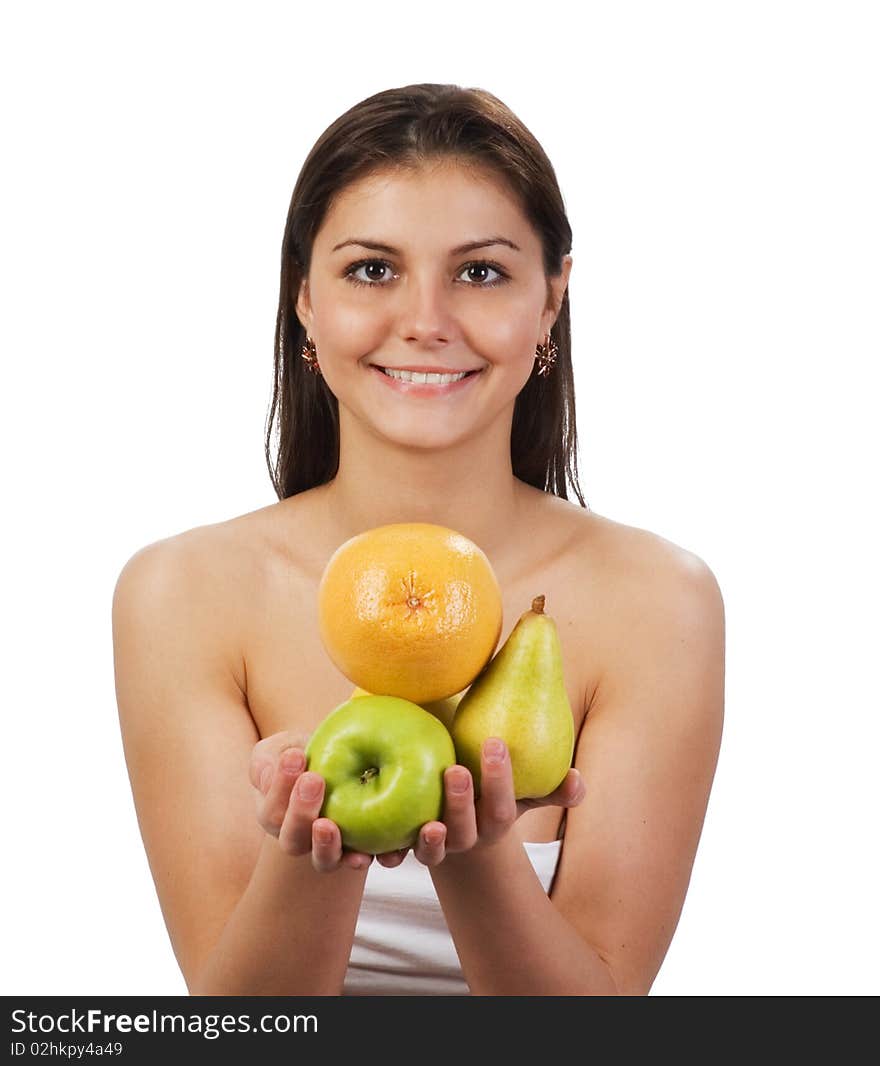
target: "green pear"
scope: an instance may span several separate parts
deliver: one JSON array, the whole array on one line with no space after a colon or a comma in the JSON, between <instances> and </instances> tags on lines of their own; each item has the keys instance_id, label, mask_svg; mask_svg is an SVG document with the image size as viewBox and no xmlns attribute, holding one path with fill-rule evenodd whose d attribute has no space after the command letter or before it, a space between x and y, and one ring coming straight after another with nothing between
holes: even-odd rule
<instances>
[{"instance_id":1,"label":"green pear","mask_svg":"<svg viewBox=\"0 0 880 1066\"><path fill-rule=\"evenodd\" d=\"M521 616L502 647L477 677L458 704L450 730L459 762L470 770L479 795L481 746L486 738L494 736L502 738L510 751L516 799L545 797L560 785L571 765L574 748L574 721L564 682L561 645L555 623L544 611L545 598L542 594L533 600L531 609Z\"/></svg>"}]
</instances>

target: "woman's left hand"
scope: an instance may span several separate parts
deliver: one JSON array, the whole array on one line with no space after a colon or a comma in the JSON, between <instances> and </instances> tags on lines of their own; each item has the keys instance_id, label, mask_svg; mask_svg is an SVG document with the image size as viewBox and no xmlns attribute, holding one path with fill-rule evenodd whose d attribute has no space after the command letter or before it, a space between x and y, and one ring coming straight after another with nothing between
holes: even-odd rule
<instances>
[{"instance_id":1,"label":"woman's left hand","mask_svg":"<svg viewBox=\"0 0 880 1066\"><path fill-rule=\"evenodd\" d=\"M574 807L584 799L585 789L582 774L572 767L556 790L543 798L515 800L512 767L508 750L503 741L497 738L488 738L483 744L481 754L481 790L479 799L475 799L472 776L466 767L457 764L446 769L444 776L444 820L425 823L413 848L416 858L426 866L436 866L450 853L463 852L475 847L494 844L505 836L519 816L529 810L543 806ZM409 849L377 855L377 861L388 868L400 865Z\"/></svg>"}]
</instances>

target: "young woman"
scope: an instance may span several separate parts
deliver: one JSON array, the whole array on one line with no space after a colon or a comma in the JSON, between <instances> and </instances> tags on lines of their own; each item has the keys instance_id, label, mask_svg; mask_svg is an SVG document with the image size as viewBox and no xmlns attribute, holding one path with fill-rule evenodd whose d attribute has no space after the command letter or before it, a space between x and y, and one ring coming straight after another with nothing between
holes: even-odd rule
<instances>
[{"instance_id":1,"label":"young woman","mask_svg":"<svg viewBox=\"0 0 880 1066\"><path fill-rule=\"evenodd\" d=\"M283 242L273 398L265 449L279 503L146 546L129 560L118 579L113 606L115 669L123 741L142 835L174 950L191 994L432 994L531 995L647 994L681 915L721 742L724 680L724 610L717 582L701 558L651 533L590 512L578 488L568 293L571 233L552 166L535 138L497 98L482 90L428 84L379 93L352 108L329 127L309 153L293 193ZM325 782L303 766L307 736L354 688L332 665L317 636L317 585L329 557L350 536L385 523L433 522L460 531L486 551L503 591L504 625L499 646L538 593L558 626L577 738L573 767L557 792L537 804L515 803L504 743L484 744L480 800L464 766L446 770L443 820L426 824L413 851L373 857L342 850L338 826L319 815ZM455 381L401 380L410 374L452 375ZM272 424L278 420L277 461L271 459ZM580 501L568 502L567 480Z\"/></svg>"}]
</instances>

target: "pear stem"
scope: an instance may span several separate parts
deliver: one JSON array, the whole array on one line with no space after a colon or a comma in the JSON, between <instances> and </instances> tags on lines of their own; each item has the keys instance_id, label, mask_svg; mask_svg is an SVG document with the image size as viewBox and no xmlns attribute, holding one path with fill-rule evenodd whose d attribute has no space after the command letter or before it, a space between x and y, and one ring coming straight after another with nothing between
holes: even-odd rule
<instances>
[{"instance_id":1,"label":"pear stem","mask_svg":"<svg viewBox=\"0 0 880 1066\"><path fill-rule=\"evenodd\" d=\"M531 611L536 614L544 614L545 596L541 595L533 599L531 607Z\"/></svg>"}]
</instances>

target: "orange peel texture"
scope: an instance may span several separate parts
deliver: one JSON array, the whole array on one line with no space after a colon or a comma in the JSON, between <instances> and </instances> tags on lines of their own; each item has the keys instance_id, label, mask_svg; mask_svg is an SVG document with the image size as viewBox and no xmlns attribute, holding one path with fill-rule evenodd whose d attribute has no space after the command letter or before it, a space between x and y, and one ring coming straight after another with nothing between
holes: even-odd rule
<instances>
[{"instance_id":1,"label":"orange peel texture","mask_svg":"<svg viewBox=\"0 0 880 1066\"><path fill-rule=\"evenodd\" d=\"M402 523L375 527L348 540L335 551L325 567L318 590L319 633L328 655L340 671L357 686L372 693L396 696L418 703L445 699L466 689L491 659L502 631L502 599L499 584L487 556L474 542L452 529L428 523Z\"/></svg>"}]
</instances>

